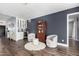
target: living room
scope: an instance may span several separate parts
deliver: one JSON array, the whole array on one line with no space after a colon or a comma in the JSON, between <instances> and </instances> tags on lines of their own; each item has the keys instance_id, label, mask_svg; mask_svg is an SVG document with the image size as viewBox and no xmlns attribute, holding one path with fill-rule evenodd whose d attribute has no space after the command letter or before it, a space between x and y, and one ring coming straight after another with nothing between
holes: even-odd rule
<instances>
[{"instance_id":1,"label":"living room","mask_svg":"<svg viewBox=\"0 0 79 59\"><path fill-rule=\"evenodd\" d=\"M1 27L0 32L0 47L1 45L0 51L0 55L5 56L64 56L62 55L67 56L79 55L79 54L78 50L79 46L78 47L79 42L78 40L73 41L68 38L69 32L68 33L69 29L69 27L68 29L69 25L68 22L72 13L76 15L75 16L79 14L79 3L68 3L70 4L66 3L3 3L1 4L0 2L0 29ZM73 18L74 16L74 15L72 16ZM71 46L69 45L70 43L71 45ZM71 43L74 42L73 44ZM77 35L76 33L75 35ZM75 43L77 44L74 44Z\"/></svg>"}]
</instances>

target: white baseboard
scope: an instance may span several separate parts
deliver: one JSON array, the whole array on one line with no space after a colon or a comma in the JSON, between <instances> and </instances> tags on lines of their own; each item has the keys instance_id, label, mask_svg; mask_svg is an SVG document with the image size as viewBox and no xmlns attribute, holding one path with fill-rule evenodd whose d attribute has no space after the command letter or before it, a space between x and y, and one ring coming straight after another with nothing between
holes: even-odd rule
<instances>
[{"instance_id":1,"label":"white baseboard","mask_svg":"<svg viewBox=\"0 0 79 59\"><path fill-rule=\"evenodd\" d=\"M61 46L68 47L68 45L66 44L60 43L56 43Z\"/></svg>"}]
</instances>

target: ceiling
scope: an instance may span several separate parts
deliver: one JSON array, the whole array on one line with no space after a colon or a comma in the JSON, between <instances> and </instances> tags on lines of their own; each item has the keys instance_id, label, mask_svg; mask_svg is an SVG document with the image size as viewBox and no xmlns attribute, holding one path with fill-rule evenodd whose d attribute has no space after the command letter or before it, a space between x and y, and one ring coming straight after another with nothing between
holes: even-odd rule
<instances>
[{"instance_id":1,"label":"ceiling","mask_svg":"<svg viewBox=\"0 0 79 59\"><path fill-rule=\"evenodd\" d=\"M27 20L34 18L46 15L60 11L64 10L75 7L79 6L79 4L77 3L0 3L0 13L6 15L15 16L13 17L18 17L26 19L29 19ZM1 19L1 18L0 17L0 19Z\"/></svg>"}]
</instances>

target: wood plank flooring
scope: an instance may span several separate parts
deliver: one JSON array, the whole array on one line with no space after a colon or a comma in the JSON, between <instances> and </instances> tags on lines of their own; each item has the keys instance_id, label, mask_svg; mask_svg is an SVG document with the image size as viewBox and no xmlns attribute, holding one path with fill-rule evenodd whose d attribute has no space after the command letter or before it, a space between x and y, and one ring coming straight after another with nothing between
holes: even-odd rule
<instances>
[{"instance_id":1,"label":"wood plank flooring","mask_svg":"<svg viewBox=\"0 0 79 59\"><path fill-rule=\"evenodd\" d=\"M78 41L76 46L76 43L75 46L70 46L69 48L60 46L57 46L57 48L50 48L46 47L44 50L38 51L29 51L24 48L24 46L27 42L27 40L22 40L15 42L15 41L4 38L0 38L0 56L79 56L79 46L77 46L79 43ZM71 43L71 45L72 45L72 44Z\"/></svg>"}]
</instances>

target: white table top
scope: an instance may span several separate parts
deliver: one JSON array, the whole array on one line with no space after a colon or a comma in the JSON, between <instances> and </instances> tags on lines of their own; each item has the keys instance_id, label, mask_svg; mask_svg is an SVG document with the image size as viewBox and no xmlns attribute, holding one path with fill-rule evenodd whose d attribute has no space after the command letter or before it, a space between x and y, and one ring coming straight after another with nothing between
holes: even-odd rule
<instances>
[{"instance_id":1,"label":"white table top","mask_svg":"<svg viewBox=\"0 0 79 59\"><path fill-rule=\"evenodd\" d=\"M33 42L28 42L30 43L26 43L24 47L25 47L25 49L32 51L36 51L44 49L46 47L45 43L39 42L39 44L38 45L34 45Z\"/></svg>"}]
</instances>

